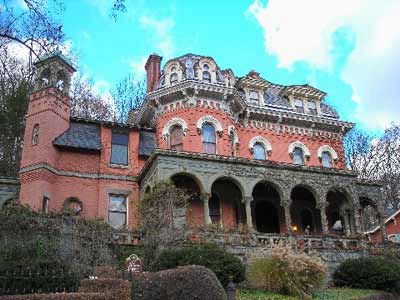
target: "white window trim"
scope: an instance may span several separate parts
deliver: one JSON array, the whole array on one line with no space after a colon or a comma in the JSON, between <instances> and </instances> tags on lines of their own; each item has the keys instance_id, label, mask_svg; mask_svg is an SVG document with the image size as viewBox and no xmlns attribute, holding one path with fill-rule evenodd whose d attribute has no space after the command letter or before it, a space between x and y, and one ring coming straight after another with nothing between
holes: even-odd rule
<instances>
[{"instance_id":1,"label":"white window trim","mask_svg":"<svg viewBox=\"0 0 400 300\"><path fill-rule=\"evenodd\" d=\"M305 157L308 158L311 156L310 152L306 145L305 145L299 141L295 141L289 145L288 152L291 157L293 157L293 152L295 148L299 148L302 149Z\"/></svg>"},{"instance_id":2,"label":"white window trim","mask_svg":"<svg viewBox=\"0 0 400 300\"><path fill-rule=\"evenodd\" d=\"M252 153L254 153L254 146L257 142L258 143L262 144L267 154L270 155L272 154L272 147L269 141L265 138L261 136L254 136L249 142L249 151Z\"/></svg>"},{"instance_id":3,"label":"white window trim","mask_svg":"<svg viewBox=\"0 0 400 300\"><path fill-rule=\"evenodd\" d=\"M338 156L336 152L331 146L327 145L322 145L318 150L318 154L317 154L319 159L322 159L322 153L324 152L328 152L331 156L331 158L335 161L339 160L338 159Z\"/></svg>"},{"instance_id":4,"label":"white window trim","mask_svg":"<svg viewBox=\"0 0 400 300\"><path fill-rule=\"evenodd\" d=\"M217 135L221 137L223 133L223 128L220 122L214 117L210 115L208 115L200 118L197 122L196 129L197 127L198 134L201 134L202 132L202 128L205 123L208 123L212 125L216 131Z\"/></svg>"},{"instance_id":5,"label":"white window trim","mask_svg":"<svg viewBox=\"0 0 400 300\"><path fill-rule=\"evenodd\" d=\"M162 138L166 141L168 140L170 132L171 127L178 125L181 126L181 127L183 131L183 135L185 136L188 130L188 126L185 120L184 120L180 118L173 118L167 122L164 126L162 132Z\"/></svg>"}]
</instances>

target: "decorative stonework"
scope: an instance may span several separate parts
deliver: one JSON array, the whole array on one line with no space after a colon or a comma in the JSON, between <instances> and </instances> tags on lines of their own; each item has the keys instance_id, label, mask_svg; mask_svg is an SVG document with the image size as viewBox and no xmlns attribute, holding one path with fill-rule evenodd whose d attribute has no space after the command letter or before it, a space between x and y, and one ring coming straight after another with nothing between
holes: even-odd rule
<instances>
[{"instance_id":1,"label":"decorative stonework","mask_svg":"<svg viewBox=\"0 0 400 300\"><path fill-rule=\"evenodd\" d=\"M223 128L221 124L217 119L210 115L208 115L199 119L197 123L197 130L199 134L201 134L203 125L206 123L213 125L218 135L221 137L223 133Z\"/></svg>"},{"instance_id":2,"label":"decorative stonework","mask_svg":"<svg viewBox=\"0 0 400 300\"><path fill-rule=\"evenodd\" d=\"M324 145L319 148L317 154L318 152L318 158L321 159L322 159L322 153L324 152L328 152L331 156L334 161L338 160L338 156L336 152L333 148L328 145Z\"/></svg>"},{"instance_id":3,"label":"decorative stonework","mask_svg":"<svg viewBox=\"0 0 400 300\"><path fill-rule=\"evenodd\" d=\"M237 147L239 146L240 142L237 132L236 128L232 125L228 127L228 132L230 137L233 144L234 145Z\"/></svg>"},{"instance_id":4,"label":"decorative stonework","mask_svg":"<svg viewBox=\"0 0 400 300\"><path fill-rule=\"evenodd\" d=\"M256 136L252 138L249 143L249 149L252 154L254 150L254 146L257 142L258 143L262 144L265 150L268 154L269 155L271 155L272 151L272 147L269 141L265 138L261 136Z\"/></svg>"},{"instance_id":5,"label":"decorative stonework","mask_svg":"<svg viewBox=\"0 0 400 300\"><path fill-rule=\"evenodd\" d=\"M163 128L162 135L163 139L166 140L168 139L171 127L176 126L176 125L181 127L183 131L183 133L185 136L188 130L188 126L185 120L184 120L180 118L173 118L165 124Z\"/></svg>"},{"instance_id":6,"label":"decorative stonework","mask_svg":"<svg viewBox=\"0 0 400 300\"><path fill-rule=\"evenodd\" d=\"M305 157L308 158L312 155L311 154L309 150L306 145L305 145L299 141L295 141L289 145L288 151L289 155L293 156L293 152L295 148L299 148L302 149Z\"/></svg>"}]
</instances>

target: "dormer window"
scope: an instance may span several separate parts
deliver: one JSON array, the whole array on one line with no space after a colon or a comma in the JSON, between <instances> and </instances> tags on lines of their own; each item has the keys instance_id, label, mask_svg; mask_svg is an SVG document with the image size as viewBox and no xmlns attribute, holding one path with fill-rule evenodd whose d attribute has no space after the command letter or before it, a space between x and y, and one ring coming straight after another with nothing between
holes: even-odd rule
<instances>
[{"instance_id":1,"label":"dormer window","mask_svg":"<svg viewBox=\"0 0 400 300\"><path fill-rule=\"evenodd\" d=\"M297 112L302 113L304 113L304 108L303 101L300 99L296 99L294 105L295 103L295 108Z\"/></svg>"},{"instance_id":2,"label":"dormer window","mask_svg":"<svg viewBox=\"0 0 400 300\"><path fill-rule=\"evenodd\" d=\"M307 105L308 107L308 112L313 115L317 115L317 110L315 101L308 101Z\"/></svg>"},{"instance_id":3,"label":"dormer window","mask_svg":"<svg viewBox=\"0 0 400 300\"><path fill-rule=\"evenodd\" d=\"M202 78L204 82L205 81L209 83L211 83L211 75L209 71L209 66L208 64L204 64L203 67L203 74Z\"/></svg>"},{"instance_id":4,"label":"dormer window","mask_svg":"<svg viewBox=\"0 0 400 300\"><path fill-rule=\"evenodd\" d=\"M177 71L176 67L172 67L171 70L172 74L171 72L170 79L170 83L171 85L177 83L178 79L178 74L175 72Z\"/></svg>"},{"instance_id":5,"label":"dormer window","mask_svg":"<svg viewBox=\"0 0 400 300\"><path fill-rule=\"evenodd\" d=\"M259 101L259 93L256 91L253 90L249 92L249 98L251 102L253 102L258 103Z\"/></svg>"}]
</instances>

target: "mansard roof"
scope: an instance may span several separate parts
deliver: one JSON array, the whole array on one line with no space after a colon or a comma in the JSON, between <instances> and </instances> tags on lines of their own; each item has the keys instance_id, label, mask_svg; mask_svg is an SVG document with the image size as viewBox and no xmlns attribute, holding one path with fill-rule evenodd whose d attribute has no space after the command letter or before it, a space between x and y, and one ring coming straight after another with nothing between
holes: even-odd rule
<instances>
[{"instance_id":1,"label":"mansard roof","mask_svg":"<svg viewBox=\"0 0 400 300\"><path fill-rule=\"evenodd\" d=\"M70 148L82 150L100 151L102 147L101 144L100 127L96 124L84 123L71 121L70 126L67 130L53 141L53 144L60 147Z\"/></svg>"}]
</instances>

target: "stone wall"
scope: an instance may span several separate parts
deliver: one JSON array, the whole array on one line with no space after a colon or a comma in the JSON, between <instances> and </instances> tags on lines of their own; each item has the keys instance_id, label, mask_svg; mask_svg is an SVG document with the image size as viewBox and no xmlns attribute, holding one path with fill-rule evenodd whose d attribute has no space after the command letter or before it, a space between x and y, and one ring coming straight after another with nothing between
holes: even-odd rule
<instances>
[{"instance_id":1,"label":"stone wall","mask_svg":"<svg viewBox=\"0 0 400 300\"><path fill-rule=\"evenodd\" d=\"M0 208L8 201L16 199L18 199L20 186L19 180L17 178L5 177L0 177Z\"/></svg>"}]
</instances>

